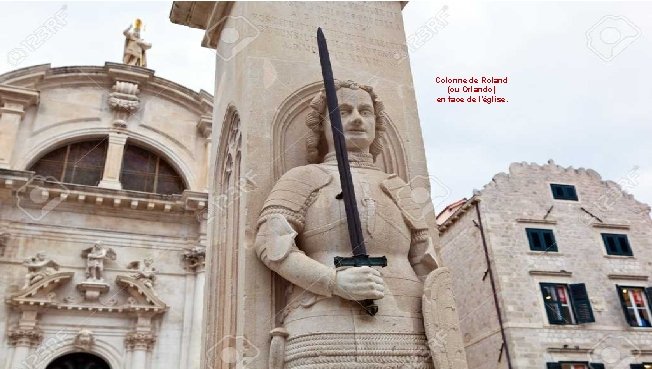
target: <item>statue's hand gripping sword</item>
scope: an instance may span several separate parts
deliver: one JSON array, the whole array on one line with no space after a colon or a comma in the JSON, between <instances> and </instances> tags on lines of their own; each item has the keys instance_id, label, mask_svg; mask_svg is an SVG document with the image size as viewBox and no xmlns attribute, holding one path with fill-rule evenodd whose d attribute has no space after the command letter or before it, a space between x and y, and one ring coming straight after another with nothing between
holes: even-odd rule
<instances>
[{"instance_id":1,"label":"statue's hand gripping sword","mask_svg":"<svg viewBox=\"0 0 652 369\"><path fill-rule=\"evenodd\" d=\"M355 194L351 171L348 159L348 154L345 141L336 91L327 45L322 29L318 28L317 35L318 48L327 101L328 114L330 119L342 191L342 198L344 202L349 235L353 257L334 257L335 267L387 266L387 260L385 256L379 257L369 257L366 250ZM360 302L368 314L373 316L377 313L378 307L373 300L364 300Z\"/></svg>"}]
</instances>

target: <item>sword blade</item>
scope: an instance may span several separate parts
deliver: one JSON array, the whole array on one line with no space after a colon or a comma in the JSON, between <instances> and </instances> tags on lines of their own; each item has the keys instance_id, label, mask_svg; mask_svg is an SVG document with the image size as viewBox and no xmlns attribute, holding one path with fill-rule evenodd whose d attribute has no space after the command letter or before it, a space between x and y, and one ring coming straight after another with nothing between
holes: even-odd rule
<instances>
[{"instance_id":1,"label":"sword blade","mask_svg":"<svg viewBox=\"0 0 652 369\"><path fill-rule=\"evenodd\" d=\"M343 130L332 69L325 37L321 28L318 28L317 34L317 38L320 61L327 101L328 112L331 124L338 167L342 191L342 196L344 202L349 235L353 256L367 256L355 194L351 171L348 159L348 155Z\"/></svg>"}]
</instances>

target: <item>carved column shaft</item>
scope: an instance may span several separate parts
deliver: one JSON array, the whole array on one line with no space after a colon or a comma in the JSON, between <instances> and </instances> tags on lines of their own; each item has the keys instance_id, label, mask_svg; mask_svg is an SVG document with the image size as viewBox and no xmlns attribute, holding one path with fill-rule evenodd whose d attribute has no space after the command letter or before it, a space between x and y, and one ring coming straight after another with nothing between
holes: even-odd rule
<instances>
[{"instance_id":1,"label":"carved column shaft","mask_svg":"<svg viewBox=\"0 0 652 369\"><path fill-rule=\"evenodd\" d=\"M187 267L187 269L195 271L195 282L193 300L193 309L190 333L191 332L189 348L190 348L188 364L188 369L198 369L200 366L201 352L201 336L203 324L203 309L205 278L205 250L202 248L195 248L188 251L184 256Z\"/></svg>"},{"instance_id":2,"label":"carved column shaft","mask_svg":"<svg viewBox=\"0 0 652 369\"><path fill-rule=\"evenodd\" d=\"M127 138L127 136L123 134L115 132L111 132L109 135L109 141L106 160L102 179L98 186L100 187L112 189L121 189L120 176L124 152L124 149Z\"/></svg>"}]
</instances>

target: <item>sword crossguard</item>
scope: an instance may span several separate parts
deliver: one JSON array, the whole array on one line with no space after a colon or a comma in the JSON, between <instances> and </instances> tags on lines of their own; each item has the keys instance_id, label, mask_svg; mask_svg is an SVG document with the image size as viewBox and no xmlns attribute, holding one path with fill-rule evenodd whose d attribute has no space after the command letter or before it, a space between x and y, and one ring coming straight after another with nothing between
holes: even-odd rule
<instances>
[{"instance_id":1,"label":"sword crossguard","mask_svg":"<svg viewBox=\"0 0 652 369\"><path fill-rule=\"evenodd\" d=\"M358 255L351 257L340 257L338 256L334 258L335 267L353 267L370 266L374 266L387 267L387 259L385 256L379 257L370 257L367 255Z\"/></svg>"},{"instance_id":2,"label":"sword crossguard","mask_svg":"<svg viewBox=\"0 0 652 369\"><path fill-rule=\"evenodd\" d=\"M387 267L387 259L385 256L379 257L370 257L367 255L358 255L351 257L340 257L338 256L334 258L334 263L336 267L350 267L373 266ZM366 313L373 317L378 311L378 307L372 299L366 299L368 300L359 301Z\"/></svg>"}]
</instances>

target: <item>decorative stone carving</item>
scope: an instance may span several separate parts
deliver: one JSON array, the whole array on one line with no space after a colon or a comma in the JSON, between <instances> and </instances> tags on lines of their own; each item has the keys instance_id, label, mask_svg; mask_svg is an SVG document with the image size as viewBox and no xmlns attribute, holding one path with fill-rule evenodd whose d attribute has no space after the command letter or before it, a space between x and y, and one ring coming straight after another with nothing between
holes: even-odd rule
<instances>
[{"instance_id":1,"label":"decorative stone carving","mask_svg":"<svg viewBox=\"0 0 652 369\"><path fill-rule=\"evenodd\" d=\"M109 94L108 102L112 109L123 110L129 112L135 111L139 106L140 99L136 96L140 92L137 84L128 82L117 81L113 87L113 92Z\"/></svg>"},{"instance_id":2,"label":"decorative stone carving","mask_svg":"<svg viewBox=\"0 0 652 369\"><path fill-rule=\"evenodd\" d=\"M156 268L152 266L153 262L153 258L146 258L142 261L134 261L130 263L127 267L129 269L134 269L137 271L129 276L139 281L152 290L154 284L157 272Z\"/></svg>"},{"instance_id":3,"label":"decorative stone carving","mask_svg":"<svg viewBox=\"0 0 652 369\"><path fill-rule=\"evenodd\" d=\"M156 341L156 337L153 333L147 332L129 332L125 339L125 347L129 350L137 350L148 351L152 349Z\"/></svg>"},{"instance_id":4,"label":"decorative stone carving","mask_svg":"<svg viewBox=\"0 0 652 369\"><path fill-rule=\"evenodd\" d=\"M78 348L86 351L90 351L91 347L95 344L95 339L91 330L87 329L81 329L73 341L73 345Z\"/></svg>"},{"instance_id":5,"label":"decorative stone carving","mask_svg":"<svg viewBox=\"0 0 652 369\"><path fill-rule=\"evenodd\" d=\"M77 289L83 292L86 300L91 301L97 301L101 294L108 292L110 286L104 282L103 276L104 264L105 260L116 260L116 255L113 249L104 247L101 241L97 241L93 246L82 251L81 257L87 259L86 276L86 281L78 284Z\"/></svg>"},{"instance_id":6,"label":"decorative stone carving","mask_svg":"<svg viewBox=\"0 0 652 369\"><path fill-rule=\"evenodd\" d=\"M185 264L185 269L192 271L199 271L204 267L205 263L205 259L206 253L205 248L201 247L195 247L185 251L183 255L183 260Z\"/></svg>"},{"instance_id":7,"label":"decorative stone carving","mask_svg":"<svg viewBox=\"0 0 652 369\"><path fill-rule=\"evenodd\" d=\"M151 43L145 42L140 36L142 22L140 19L136 19L133 25L129 25L129 27L122 32L125 37L125 43L123 55L123 64L145 67L147 66L146 51L152 47Z\"/></svg>"},{"instance_id":8,"label":"decorative stone carving","mask_svg":"<svg viewBox=\"0 0 652 369\"><path fill-rule=\"evenodd\" d=\"M28 258L23 261L23 265L27 267L28 272L25 276L25 281L23 289L25 289L48 276L55 273L59 270L59 265L47 256L45 252L38 252L35 256Z\"/></svg>"},{"instance_id":9,"label":"decorative stone carving","mask_svg":"<svg viewBox=\"0 0 652 369\"><path fill-rule=\"evenodd\" d=\"M113 92L110 93L108 97L108 105L114 110L113 125L118 128L127 128L127 120L131 114L135 112L140 107L140 100L137 94L139 93L138 84L132 82L116 81L113 87Z\"/></svg>"},{"instance_id":10,"label":"decorative stone carving","mask_svg":"<svg viewBox=\"0 0 652 369\"><path fill-rule=\"evenodd\" d=\"M87 281L103 281L104 260L116 260L116 255L113 249L104 247L101 241L97 241L93 246L82 251L82 258L87 259L86 276Z\"/></svg>"},{"instance_id":11,"label":"decorative stone carving","mask_svg":"<svg viewBox=\"0 0 652 369\"><path fill-rule=\"evenodd\" d=\"M37 327L33 327L35 328L27 329L15 328L9 329L7 334L9 343L11 346L15 346L36 347L40 344L43 338L43 332Z\"/></svg>"},{"instance_id":12,"label":"decorative stone carving","mask_svg":"<svg viewBox=\"0 0 652 369\"><path fill-rule=\"evenodd\" d=\"M127 302L121 309L135 312L146 311L156 313L162 313L166 311L168 307L157 295L153 289L145 284L142 279L136 279L131 276L119 275L116 279L116 284L129 294Z\"/></svg>"},{"instance_id":13,"label":"decorative stone carving","mask_svg":"<svg viewBox=\"0 0 652 369\"><path fill-rule=\"evenodd\" d=\"M290 282L281 330L282 334L273 333L269 363L284 363L284 367L290 369L326 368L357 368L377 366L408 367L416 369L450 368L441 364L458 357L457 345L453 344L454 352L447 352L451 347L446 345L438 357L432 357L427 343L433 330L425 329L422 307L425 279L438 265L429 227L425 221L423 209L412 200L410 186L395 174L387 174L374 165L374 158L381 152L386 120L383 104L370 86L360 85L351 81L336 81L346 143L366 246L372 256L387 256L388 266L382 270L368 267L334 268L334 256L351 256L344 205L340 198L341 189L331 130L327 115L325 94L321 92L310 102L311 111L305 119L310 131L307 141L309 161L314 164L294 168L284 174L276 184L265 202L259 218L255 248L260 260L271 269ZM358 300L375 299L380 311L373 317L366 315ZM432 285L451 284L449 279L438 279L438 273L428 278ZM442 293L436 296L445 299L444 309L449 308L452 297ZM459 369L466 369L466 361L453 360ZM438 305L428 305L436 310L427 314L443 314ZM328 347L328 355L323 354L323 347ZM448 323L448 316L442 322Z\"/></svg>"}]
</instances>

